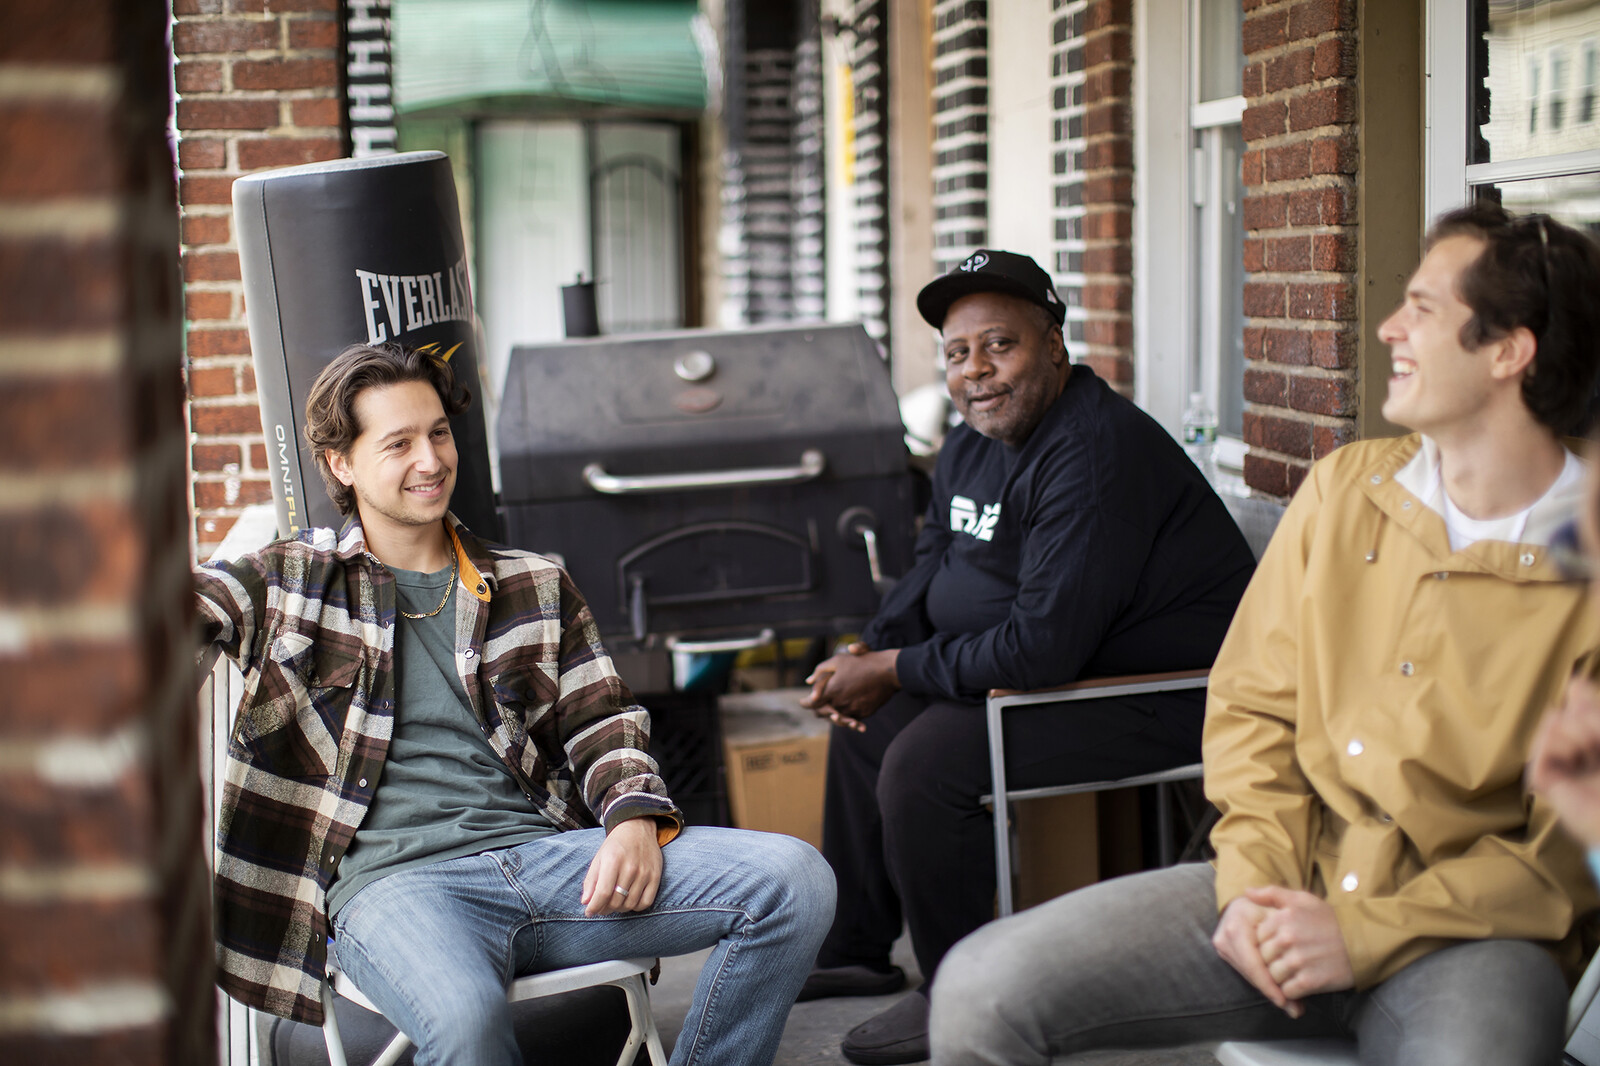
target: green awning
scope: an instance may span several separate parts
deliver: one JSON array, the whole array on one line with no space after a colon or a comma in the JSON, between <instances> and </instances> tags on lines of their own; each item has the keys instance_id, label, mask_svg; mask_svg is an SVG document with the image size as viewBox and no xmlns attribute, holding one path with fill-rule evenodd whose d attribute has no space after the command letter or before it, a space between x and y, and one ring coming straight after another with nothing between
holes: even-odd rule
<instances>
[{"instance_id":1,"label":"green awning","mask_svg":"<svg viewBox=\"0 0 1600 1066\"><path fill-rule=\"evenodd\" d=\"M615 107L632 111L703 112L707 102L706 66L696 35L708 36L703 22L696 28L697 0L395 0L392 9L395 101L399 114L473 114Z\"/></svg>"}]
</instances>

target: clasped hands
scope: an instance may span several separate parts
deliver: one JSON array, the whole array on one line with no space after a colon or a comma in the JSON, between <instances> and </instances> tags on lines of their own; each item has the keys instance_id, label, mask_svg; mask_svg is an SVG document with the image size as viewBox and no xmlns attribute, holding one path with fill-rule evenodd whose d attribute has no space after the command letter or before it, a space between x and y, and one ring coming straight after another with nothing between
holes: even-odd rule
<instances>
[{"instance_id":1,"label":"clasped hands","mask_svg":"<svg viewBox=\"0 0 1600 1066\"><path fill-rule=\"evenodd\" d=\"M811 693L799 702L839 726L860 732L865 730L864 720L882 706L899 688L896 666L899 650L872 651L865 643L857 641L847 647L845 653L833 655L818 666L805 681L813 687Z\"/></svg>"},{"instance_id":2,"label":"clasped hands","mask_svg":"<svg viewBox=\"0 0 1600 1066\"><path fill-rule=\"evenodd\" d=\"M1349 989L1354 986L1353 969L1332 907L1324 900L1309 892L1271 886L1246 889L1245 895L1233 899L1224 910L1211 940L1219 955L1274 1004L1294 1019L1304 1015L1303 998L1315 994Z\"/></svg>"}]
</instances>

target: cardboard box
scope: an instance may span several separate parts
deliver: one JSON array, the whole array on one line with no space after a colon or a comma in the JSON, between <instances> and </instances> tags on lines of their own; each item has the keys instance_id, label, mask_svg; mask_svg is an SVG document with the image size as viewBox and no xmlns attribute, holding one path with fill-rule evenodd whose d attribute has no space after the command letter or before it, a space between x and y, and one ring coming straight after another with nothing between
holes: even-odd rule
<instances>
[{"instance_id":1,"label":"cardboard box","mask_svg":"<svg viewBox=\"0 0 1600 1066\"><path fill-rule=\"evenodd\" d=\"M1014 888L1015 907L1019 911L1093 883L1142 869L1138 793L1134 788L1092 793L1080 793L1014 803L1015 857L1018 873Z\"/></svg>"},{"instance_id":2,"label":"cardboard box","mask_svg":"<svg viewBox=\"0 0 1600 1066\"><path fill-rule=\"evenodd\" d=\"M741 828L790 834L820 848L827 751L831 725L798 704L809 689L794 688L725 696L718 700L724 747L728 801L733 824Z\"/></svg>"},{"instance_id":3,"label":"cardboard box","mask_svg":"<svg viewBox=\"0 0 1600 1066\"><path fill-rule=\"evenodd\" d=\"M1021 802L1014 804L1016 862L1018 873L1015 885L1015 909L1022 910L1095 882L1099 879L1098 855L1100 842L1095 793L1068 795Z\"/></svg>"}]
</instances>

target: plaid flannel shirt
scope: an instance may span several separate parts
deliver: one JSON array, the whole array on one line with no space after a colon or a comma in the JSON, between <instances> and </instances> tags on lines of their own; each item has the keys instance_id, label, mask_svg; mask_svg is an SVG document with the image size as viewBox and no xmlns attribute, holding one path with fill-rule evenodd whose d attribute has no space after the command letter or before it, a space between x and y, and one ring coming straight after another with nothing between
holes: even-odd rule
<instances>
[{"instance_id":1,"label":"plaid flannel shirt","mask_svg":"<svg viewBox=\"0 0 1600 1066\"><path fill-rule=\"evenodd\" d=\"M238 1001L283 1017L320 1025L328 927L324 894L377 789L393 727L395 594L393 574L368 552L360 522L353 516L341 532L314 528L234 562L208 563L195 574L203 641L216 644L244 672L244 694L231 733L220 817L214 891L219 984ZM564 571L540 555L480 542L452 516L448 518L461 573L454 598L457 671L486 739L551 823L561 830L616 824L636 816L657 816L665 843L682 823L648 752L649 718L616 674L586 603Z\"/></svg>"}]
</instances>

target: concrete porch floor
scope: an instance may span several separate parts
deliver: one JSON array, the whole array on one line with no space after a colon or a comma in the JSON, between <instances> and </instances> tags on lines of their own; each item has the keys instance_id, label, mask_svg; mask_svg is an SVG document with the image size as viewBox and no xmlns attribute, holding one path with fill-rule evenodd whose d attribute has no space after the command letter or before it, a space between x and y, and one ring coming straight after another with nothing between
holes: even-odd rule
<instances>
[{"instance_id":1,"label":"concrete porch floor","mask_svg":"<svg viewBox=\"0 0 1600 1066\"><path fill-rule=\"evenodd\" d=\"M913 994L909 991L886 997L828 999L797 1004L792 1008L774 1066L850 1066L838 1048L843 1037L851 1028L894 1004L899 996ZM670 1051L682 1026L699 972L710 949L695 954L663 959L660 982L651 990L652 1007L666 1047ZM1217 1066L1217 1060L1204 1048L1184 1048L1150 1051L1105 1051L1082 1054L1064 1061L1076 1066ZM894 961L906 970L912 987L922 984L907 937L902 936L894 950Z\"/></svg>"}]
</instances>

